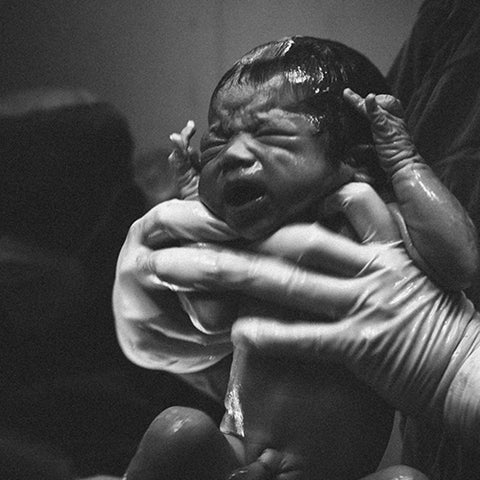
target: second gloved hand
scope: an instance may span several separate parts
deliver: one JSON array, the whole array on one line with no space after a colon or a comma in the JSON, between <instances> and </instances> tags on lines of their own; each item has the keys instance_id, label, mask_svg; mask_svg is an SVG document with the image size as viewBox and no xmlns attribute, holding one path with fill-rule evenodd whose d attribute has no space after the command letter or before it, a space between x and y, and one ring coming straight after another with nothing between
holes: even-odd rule
<instances>
[{"instance_id":1,"label":"second gloved hand","mask_svg":"<svg viewBox=\"0 0 480 480\"><path fill-rule=\"evenodd\" d=\"M480 449L480 368L480 317L462 293L447 294L416 267L404 249L396 226L386 205L365 184L348 184L329 200L349 218L360 238L371 243L361 245L327 230L318 225L292 225L285 227L257 246L257 252L238 251L205 245L198 249L175 248L162 250L151 264L160 279L182 285L210 289L225 288L319 315L319 322L289 323L274 318L256 317L240 318L234 325L232 336L235 343L248 342L251 346L268 354L340 361L373 388L393 406L409 415L422 416L444 423L450 431L470 440ZM178 264L189 264L189 270L179 274Z\"/></svg>"}]
</instances>

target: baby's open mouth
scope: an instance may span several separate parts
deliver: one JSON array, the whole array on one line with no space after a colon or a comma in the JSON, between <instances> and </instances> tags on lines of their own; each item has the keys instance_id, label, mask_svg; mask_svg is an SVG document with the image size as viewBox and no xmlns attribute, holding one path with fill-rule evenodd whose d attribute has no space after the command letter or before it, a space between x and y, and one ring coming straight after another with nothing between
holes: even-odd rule
<instances>
[{"instance_id":1,"label":"baby's open mouth","mask_svg":"<svg viewBox=\"0 0 480 480\"><path fill-rule=\"evenodd\" d=\"M262 184L255 182L243 180L239 180L228 183L225 187L223 193L224 200L227 205L234 207L239 207L244 206L252 202L255 202L263 198L266 192L265 188Z\"/></svg>"}]
</instances>

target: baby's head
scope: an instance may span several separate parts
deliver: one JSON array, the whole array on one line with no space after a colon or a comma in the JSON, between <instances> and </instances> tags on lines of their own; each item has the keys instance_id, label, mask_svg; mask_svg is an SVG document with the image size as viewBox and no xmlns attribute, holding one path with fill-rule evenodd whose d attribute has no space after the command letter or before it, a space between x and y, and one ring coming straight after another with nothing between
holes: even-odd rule
<instances>
[{"instance_id":1,"label":"baby's head","mask_svg":"<svg viewBox=\"0 0 480 480\"><path fill-rule=\"evenodd\" d=\"M343 100L343 91L347 86L364 97L369 93L388 93L387 83L376 67L360 53L337 42L309 37L290 37L257 47L245 55L223 76L212 95L209 113L209 128L201 142L201 168L199 192L201 200L217 215L222 218L243 237L250 239L262 238L288 222L315 219L316 211L322 199L343 184L357 177L370 178L375 187L385 184L385 177L376 163L371 149L372 141L369 122Z\"/></svg>"}]
</instances>

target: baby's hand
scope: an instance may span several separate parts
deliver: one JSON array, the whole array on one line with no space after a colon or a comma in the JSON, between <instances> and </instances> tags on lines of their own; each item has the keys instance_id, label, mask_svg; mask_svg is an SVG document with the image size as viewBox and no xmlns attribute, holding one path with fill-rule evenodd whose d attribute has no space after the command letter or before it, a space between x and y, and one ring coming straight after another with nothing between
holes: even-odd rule
<instances>
[{"instance_id":1,"label":"baby's hand","mask_svg":"<svg viewBox=\"0 0 480 480\"><path fill-rule=\"evenodd\" d=\"M172 133L169 138L173 145L173 149L168 158L169 162L174 173L174 180L177 185L177 196L181 199L194 199L198 198L198 173L195 168L195 165L198 161L199 153L190 146L190 141L195 132L195 123L190 119L180 133Z\"/></svg>"},{"instance_id":2,"label":"baby's hand","mask_svg":"<svg viewBox=\"0 0 480 480\"><path fill-rule=\"evenodd\" d=\"M344 98L354 108L369 119L378 159L380 165L390 177L399 211L393 212L402 234L402 238L410 256L421 269L439 285L448 290L459 290L469 287L477 277L479 269L478 237L474 224L463 207L422 158L415 148L403 117L403 110L399 100L392 96L370 94L363 98L349 89L344 89Z\"/></svg>"},{"instance_id":3,"label":"baby's hand","mask_svg":"<svg viewBox=\"0 0 480 480\"><path fill-rule=\"evenodd\" d=\"M368 118L370 122L372 134L380 165L391 176L406 165L417 162L423 162L415 147L403 118L404 112L400 100L388 94L369 94L364 98L347 88L344 92L344 99L359 112Z\"/></svg>"}]
</instances>

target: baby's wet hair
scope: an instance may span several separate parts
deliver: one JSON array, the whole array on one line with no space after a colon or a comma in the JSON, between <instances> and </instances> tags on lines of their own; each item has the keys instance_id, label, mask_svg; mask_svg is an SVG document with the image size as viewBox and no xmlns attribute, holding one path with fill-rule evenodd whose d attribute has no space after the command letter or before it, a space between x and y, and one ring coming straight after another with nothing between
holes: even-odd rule
<instances>
[{"instance_id":1,"label":"baby's wet hair","mask_svg":"<svg viewBox=\"0 0 480 480\"><path fill-rule=\"evenodd\" d=\"M348 87L363 97L370 93L389 93L390 90L386 80L376 66L361 53L337 41L305 36L292 36L264 44L254 48L239 59L224 75L213 92L211 106L219 92L226 89L247 86L258 88L276 76L283 78L283 89L293 95L294 102L291 109L307 116L319 133L328 133L328 151L330 158L350 164L360 171L377 186L384 186L387 178L376 160L369 122L343 99L343 90Z\"/></svg>"}]
</instances>

